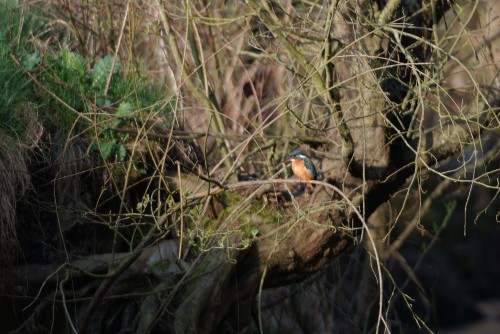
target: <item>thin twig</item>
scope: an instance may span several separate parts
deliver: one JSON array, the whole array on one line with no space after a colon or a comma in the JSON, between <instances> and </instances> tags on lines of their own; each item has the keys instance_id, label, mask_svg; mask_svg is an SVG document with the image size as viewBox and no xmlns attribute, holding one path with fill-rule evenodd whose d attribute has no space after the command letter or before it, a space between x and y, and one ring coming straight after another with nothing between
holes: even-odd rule
<instances>
[{"instance_id":1,"label":"thin twig","mask_svg":"<svg viewBox=\"0 0 500 334\"><path fill-rule=\"evenodd\" d=\"M106 83L103 94L106 95L108 91L113 74L118 55L119 50L120 48L125 26L129 12L130 0L129 0L126 6L119 37L115 49L115 54L113 58L113 63L112 61L110 72L107 78Z\"/></svg>"}]
</instances>

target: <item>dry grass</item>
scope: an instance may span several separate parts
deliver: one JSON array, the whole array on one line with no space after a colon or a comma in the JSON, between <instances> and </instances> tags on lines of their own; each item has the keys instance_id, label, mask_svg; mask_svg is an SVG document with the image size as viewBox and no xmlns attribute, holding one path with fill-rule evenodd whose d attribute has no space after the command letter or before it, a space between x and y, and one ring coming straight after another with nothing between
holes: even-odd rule
<instances>
[{"instance_id":1,"label":"dry grass","mask_svg":"<svg viewBox=\"0 0 500 334\"><path fill-rule=\"evenodd\" d=\"M4 134L0 134L0 247L0 265L5 266L11 263L19 251L17 239L17 217L16 210L17 202L28 192L31 187L31 177L29 169L30 160L30 156L39 145L44 130L37 117L36 109L34 105L28 102L13 110L22 121L25 128L20 131L24 137L13 138Z\"/></svg>"}]
</instances>

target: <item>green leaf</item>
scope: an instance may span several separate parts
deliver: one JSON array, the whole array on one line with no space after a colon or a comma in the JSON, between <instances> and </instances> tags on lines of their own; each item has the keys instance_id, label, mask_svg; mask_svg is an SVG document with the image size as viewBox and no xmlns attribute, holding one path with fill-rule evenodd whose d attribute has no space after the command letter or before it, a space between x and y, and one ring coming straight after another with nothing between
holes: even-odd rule
<instances>
[{"instance_id":1,"label":"green leaf","mask_svg":"<svg viewBox=\"0 0 500 334\"><path fill-rule=\"evenodd\" d=\"M246 238L247 239L243 239L242 242L243 248L248 248L250 244L250 240Z\"/></svg>"},{"instance_id":2,"label":"green leaf","mask_svg":"<svg viewBox=\"0 0 500 334\"><path fill-rule=\"evenodd\" d=\"M136 210L141 213L145 212L144 211L144 207L142 202L138 202L136 206Z\"/></svg>"},{"instance_id":3,"label":"green leaf","mask_svg":"<svg viewBox=\"0 0 500 334\"><path fill-rule=\"evenodd\" d=\"M77 72L81 77L85 77L85 72L86 62L83 57L72 52L65 48L62 52L61 56L62 60L62 64L66 69Z\"/></svg>"},{"instance_id":4,"label":"green leaf","mask_svg":"<svg viewBox=\"0 0 500 334\"><path fill-rule=\"evenodd\" d=\"M259 230L255 228L251 230L251 234L253 238L255 238L259 232Z\"/></svg>"},{"instance_id":5,"label":"green leaf","mask_svg":"<svg viewBox=\"0 0 500 334\"><path fill-rule=\"evenodd\" d=\"M126 155L126 149L124 145L122 144L121 144L117 146L117 156L119 161L123 161L125 159Z\"/></svg>"},{"instance_id":6,"label":"green leaf","mask_svg":"<svg viewBox=\"0 0 500 334\"><path fill-rule=\"evenodd\" d=\"M123 118L130 119L131 119L133 114L134 106L132 103L128 102L121 102L115 115L116 117L115 121L114 121L112 126L115 128L119 126L122 122Z\"/></svg>"},{"instance_id":7,"label":"green leaf","mask_svg":"<svg viewBox=\"0 0 500 334\"><path fill-rule=\"evenodd\" d=\"M112 142L110 142L99 139L99 144L102 156L104 159L108 159L112 154L115 147L115 145L114 141Z\"/></svg>"},{"instance_id":8,"label":"green leaf","mask_svg":"<svg viewBox=\"0 0 500 334\"><path fill-rule=\"evenodd\" d=\"M134 106L132 103L128 102L121 102L116 113L117 116L128 116L132 115L132 111L134 110Z\"/></svg>"},{"instance_id":9,"label":"green leaf","mask_svg":"<svg viewBox=\"0 0 500 334\"><path fill-rule=\"evenodd\" d=\"M91 77L92 87L98 89L103 89L107 78L111 72L115 74L119 71L121 67L119 57L117 57L116 61L113 68L113 56L107 55L99 60L95 65L91 73Z\"/></svg>"},{"instance_id":10,"label":"green leaf","mask_svg":"<svg viewBox=\"0 0 500 334\"><path fill-rule=\"evenodd\" d=\"M224 235L219 241L219 245L220 247L224 247L225 243L227 239L227 235Z\"/></svg>"},{"instance_id":11,"label":"green leaf","mask_svg":"<svg viewBox=\"0 0 500 334\"><path fill-rule=\"evenodd\" d=\"M113 103L112 102L107 96L103 96L101 95L96 97L96 104L99 106L109 106Z\"/></svg>"},{"instance_id":12,"label":"green leaf","mask_svg":"<svg viewBox=\"0 0 500 334\"><path fill-rule=\"evenodd\" d=\"M32 70L40 61L40 56L38 51L33 52L35 53L28 54L24 57L23 58L22 64L25 69L28 70Z\"/></svg>"}]
</instances>

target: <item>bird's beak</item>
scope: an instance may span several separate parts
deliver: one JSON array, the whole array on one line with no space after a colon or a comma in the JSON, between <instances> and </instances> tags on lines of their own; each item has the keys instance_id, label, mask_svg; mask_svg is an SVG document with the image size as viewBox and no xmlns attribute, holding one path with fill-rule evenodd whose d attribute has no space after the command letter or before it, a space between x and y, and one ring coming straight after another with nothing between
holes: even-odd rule
<instances>
[{"instance_id":1,"label":"bird's beak","mask_svg":"<svg viewBox=\"0 0 500 334\"><path fill-rule=\"evenodd\" d=\"M286 163L284 164L289 163L293 161L293 158L289 158L285 160L280 163Z\"/></svg>"}]
</instances>

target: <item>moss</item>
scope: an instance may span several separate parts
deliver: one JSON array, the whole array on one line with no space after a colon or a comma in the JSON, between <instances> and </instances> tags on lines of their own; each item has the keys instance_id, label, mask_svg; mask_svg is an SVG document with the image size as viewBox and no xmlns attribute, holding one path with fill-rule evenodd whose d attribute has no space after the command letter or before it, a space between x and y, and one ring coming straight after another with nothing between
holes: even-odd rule
<instances>
[{"instance_id":1,"label":"moss","mask_svg":"<svg viewBox=\"0 0 500 334\"><path fill-rule=\"evenodd\" d=\"M194 223L200 221L199 216L202 213L197 211L200 207L196 207L189 211L184 212L185 242L193 246L191 250L198 254L214 247L219 248L245 248L249 246L255 238L266 231L273 229L282 222L283 213L276 209L276 208L257 199L251 200L245 208L239 205L246 199L238 194L228 192L223 194L223 198L217 198L226 205L220 212L216 218L203 217L199 226ZM233 221L227 221L231 216L236 219ZM235 210L241 210L237 214Z\"/></svg>"},{"instance_id":2,"label":"moss","mask_svg":"<svg viewBox=\"0 0 500 334\"><path fill-rule=\"evenodd\" d=\"M256 237L258 233L255 231L260 231L264 225L280 225L283 220L283 214L281 211L259 199L254 199L250 202L250 206L240 215L238 221L242 222L237 227L241 234L241 239L250 238L250 239ZM229 196L229 202L233 204L224 210L224 214L233 212L235 207L241 203L244 200L241 196L233 194Z\"/></svg>"}]
</instances>

